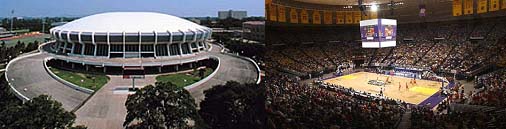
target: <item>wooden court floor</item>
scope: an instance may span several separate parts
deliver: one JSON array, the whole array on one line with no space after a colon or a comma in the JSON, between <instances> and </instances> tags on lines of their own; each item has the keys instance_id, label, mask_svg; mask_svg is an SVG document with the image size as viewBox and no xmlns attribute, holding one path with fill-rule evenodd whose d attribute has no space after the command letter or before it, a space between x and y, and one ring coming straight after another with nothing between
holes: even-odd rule
<instances>
[{"instance_id":1,"label":"wooden court floor","mask_svg":"<svg viewBox=\"0 0 506 129\"><path fill-rule=\"evenodd\" d=\"M353 88L354 90L367 92L373 94L379 94L382 86L377 86L368 84L368 80L374 80L379 79L385 82L388 76L391 83L385 85L383 89L383 94L389 98L402 100L408 103L414 104L418 104L420 103L440 90L442 83L437 81L421 80L417 79L415 84L411 84L410 82L413 78L409 78L397 76L391 76L380 74L365 72L360 72L325 80L323 82L340 85L347 88ZM409 86L406 89L406 83ZM400 83L401 87L399 90L399 84ZM447 86L447 83L443 84Z\"/></svg>"}]
</instances>

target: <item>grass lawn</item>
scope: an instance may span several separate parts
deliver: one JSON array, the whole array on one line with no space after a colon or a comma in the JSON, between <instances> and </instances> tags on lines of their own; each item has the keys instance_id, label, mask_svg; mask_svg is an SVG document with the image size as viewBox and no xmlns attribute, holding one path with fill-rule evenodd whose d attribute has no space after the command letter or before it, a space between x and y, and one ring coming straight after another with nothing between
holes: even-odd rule
<instances>
[{"instance_id":1,"label":"grass lawn","mask_svg":"<svg viewBox=\"0 0 506 129\"><path fill-rule=\"evenodd\" d=\"M194 72L182 73L173 74L163 75L157 76L156 79L157 82L170 82L176 85L177 87L182 88L186 86L190 85L200 80L201 80L198 76L198 71L192 71ZM204 77L206 77L212 73L214 69L210 68L205 68Z\"/></svg>"},{"instance_id":2,"label":"grass lawn","mask_svg":"<svg viewBox=\"0 0 506 129\"><path fill-rule=\"evenodd\" d=\"M40 42L38 43L43 43L45 39L46 38L51 36L48 34L42 34L44 35L29 37L24 38L9 40L5 41L7 47L10 47L15 46L18 41L23 42L26 44L36 41ZM0 42L1 44L1 40Z\"/></svg>"},{"instance_id":3,"label":"grass lawn","mask_svg":"<svg viewBox=\"0 0 506 129\"><path fill-rule=\"evenodd\" d=\"M59 69L55 68L49 68L51 71L59 77L67 81L77 85L81 87L84 87L93 90L97 91L98 90L107 83L110 79L110 78L103 74L96 74L84 73L69 71Z\"/></svg>"}]
</instances>

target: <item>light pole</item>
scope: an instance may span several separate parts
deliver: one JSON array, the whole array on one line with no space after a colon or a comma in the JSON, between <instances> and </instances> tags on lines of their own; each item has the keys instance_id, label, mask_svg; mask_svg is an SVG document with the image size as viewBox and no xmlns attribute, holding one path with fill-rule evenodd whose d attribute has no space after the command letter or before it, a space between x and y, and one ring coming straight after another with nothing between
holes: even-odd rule
<instances>
[{"instance_id":1,"label":"light pole","mask_svg":"<svg viewBox=\"0 0 506 129\"><path fill-rule=\"evenodd\" d=\"M13 29L13 25L14 19L13 21L14 17L14 10L12 10L11 13L11 21L10 30L12 33Z\"/></svg>"},{"instance_id":2,"label":"light pole","mask_svg":"<svg viewBox=\"0 0 506 129\"><path fill-rule=\"evenodd\" d=\"M45 18L43 18L42 21L42 28L41 33L44 33L45 27Z\"/></svg>"}]
</instances>

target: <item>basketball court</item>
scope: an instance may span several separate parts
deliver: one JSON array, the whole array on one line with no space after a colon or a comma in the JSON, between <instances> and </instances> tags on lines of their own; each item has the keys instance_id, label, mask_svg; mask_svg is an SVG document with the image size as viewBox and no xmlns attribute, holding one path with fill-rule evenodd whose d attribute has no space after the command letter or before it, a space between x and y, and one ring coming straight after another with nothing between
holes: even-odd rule
<instances>
[{"instance_id":1,"label":"basketball court","mask_svg":"<svg viewBox=\"0 0 506 129\"><path fill-rule=\"evenodd\" d=\"M435 81L426 80L422 80L416 79L416 83L412 82L413 78L410 78L398 76L394 76L365 72L360 72L329 79L323 81L326 83L335 84L340 85L347 88L353 88L354 90L367 92L373 94L379 94L382 87L384 96L394 99L402 100L408 103L414 104L418 104L431 96L439 91L441 86L441 82ZM367 83L371 80L377 80L387 82L384 86L372 85ZM399 89L399 82L401 86ZM406 84L409 86L406 88ZM446 87L447 83L444 84Z\"/></svg>"}]
</instances>

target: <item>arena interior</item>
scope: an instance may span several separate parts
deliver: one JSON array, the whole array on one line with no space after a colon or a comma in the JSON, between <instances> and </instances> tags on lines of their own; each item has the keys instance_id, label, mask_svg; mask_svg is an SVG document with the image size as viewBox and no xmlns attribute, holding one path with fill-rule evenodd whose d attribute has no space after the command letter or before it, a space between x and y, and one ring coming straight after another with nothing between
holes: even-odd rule
<instances>
[{"instance_id":1,"label":"arena interior","mask_svg":"<svg viewBox=\"0 0 506 129\"><path fill-rule=\"evenodd\" d=\"M265 82L267 86L267 108L269 125L274 128L327 128L334 129L365 128L398 129L441 128L461 129L466 128L506 128L506 81L506 56L504 52L506 48L506 0L266 0L266 51L264 56ZM361 21L372 19L397 19L395 47L363 48L360 26Z\"/></svg>"}]
</instances>

